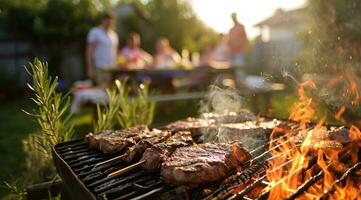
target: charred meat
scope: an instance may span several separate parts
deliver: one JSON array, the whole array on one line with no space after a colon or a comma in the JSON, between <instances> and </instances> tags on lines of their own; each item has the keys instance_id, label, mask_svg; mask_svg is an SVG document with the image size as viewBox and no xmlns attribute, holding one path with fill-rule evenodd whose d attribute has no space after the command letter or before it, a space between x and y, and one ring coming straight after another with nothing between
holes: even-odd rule
<instances>
[{"instance_id":1,"label":"charred meat","mask_svg":"<svg viewBox=\"0 0 361 200\"><path fill-rule=\"evenodd\" d=\"M213 120L217 122L218 123L240 123L248 121L252 121L256 120L256 119L255 115L251 112L245 109L243 109L236 112L227 112L219 114L220 113L204 113L200 116L204 119Z\"/></svg>"},{"instance_id":2,"label":"charred meat","mask_svg":"<svg viewBox=\"0 0 361 200\"><path fill-rule=\"evenodd\" d=\"M149 172L152 172L160 170L161 164L168 156L178 148L181 147L188 146L193 144L193 141L190 132L178 132L164 142L153 145L145 150L142 157L141 161L145 161L145 163L143 163L142 168Z\"/></svg>"},{"instance_id":3,"label":"charred meat","mask_svg":"<svg viewBox=\"0 0 361 200\"><path fill-rule=\"evenodd\" d=\"M231 169L241 165L244 162L250 159L251 155L244 149L242 145L238 143L226 144L214 144L207 143L203 144L190 146L177 148L162 164L161 169L161 177L167 182L179 185L189 184L193 185L197 185L212 181L218 180L225 176Z\"/></svg>"},{"instance_id":4,"label":"charred meat","mask_svg":"<svg viewBox=\"0 0 361 200\"><path fill-rule=\"evenodd\" d=\"M192 133L193 138L196 138L202 135L202 132L206 131L209 129L216 128L212 125L214 124L214 120L205 119L197 118L187 118L186 120L182 120L176 121L167 125L163 127L162 128L162 129L167 130L174 132L183 131L188 131Z\"/></svg>"},{"instance_id":5,"label":"charred meat","mask_svg":"<svg viewBox=\"0 0 361 200\"><path fill-rule=\"evenodd\" d=\"M133 146L129 147L124 155L123 160L126 162L131 162L139 160L145 150L146 149L152 146L152 145L160 143L166 140L173 135L172 134L172 133L168 131L159 130L154 128L151 132L141 139L138 143Z\"/></svg>"},{"instance_id":6,"label":"charred meat","mask_svg":"<svg viewBox=\"0 0 361 200\"><path fill-rule=\"evenodd\" d=\"M147 126L141 125L135 127L114 131L103 131L97 134L90 133L84 138L91 148L98 149L105 153L116 153L120 152L129 147L134 145L142 139L146 137L150 137L155 134L160 134L155 131L150 131Z\"/></svg>"},{"instance_id":7,"label":"charred meat","mask_svg":"<svg viewBox=\"0 0 361 200\"><path fill-rule=\"evenodd\" d=\"M278 120L268 121L264 120L266 119L262 119L257 121L249 121L241 123L237 123L219 124L216 131L209 131L203 134L202 140L205 142L215 143L227 143L235 141L242 141L247 149L252 149L256 148L260 144L266 143L268 137L266 136L271 133L274 128L278 126L280 122ZM250 140L252 142L246 142Z\"/></svg>"}]
</instances>

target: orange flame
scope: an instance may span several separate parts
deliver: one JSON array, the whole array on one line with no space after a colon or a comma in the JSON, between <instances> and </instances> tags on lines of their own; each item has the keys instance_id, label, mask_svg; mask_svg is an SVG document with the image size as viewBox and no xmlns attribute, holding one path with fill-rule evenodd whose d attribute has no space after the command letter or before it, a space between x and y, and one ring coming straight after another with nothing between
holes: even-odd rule
<instances>
[{"instance_id":1,"label":"orange flame","mask_svg":"<svg viewBox=\"0 0 361 200\"><path fill-rule=\"evenodd\" d=\"M312 98L308 97L304 87L317 88L313 82L309 81L300 85L298 90L299 100L293 107L290 113L290 119L294 121L298 122L301 130L297 136L290 133L286 139L274 140L274 133L281 130L274 130L271 135L271 142L270 147L272 155L285 154L270 161L270 168L267 174L267 178L270 184L263 191L269 191L269 199L283 199L288 197L300 188L301 185L312 177L320 170L323 172L323 178L310 187L299 199L314 199L323 195L325 190L330 189L338 177L335 176L335 171L342 175L347 169L347 166L339 161L339 157L347 150L348 155L351 155L351 164L358 162L357 152L351 149L361 148L361 131L355 126L351 126L349 133L349 137L352 142L347 146L352 148L343 147L341 143L329 139L327 126L324 126L325 117L310 131L308 127L315 114L315 106ZM335 192L332 194L330 199L351 199L359 198L360 183L355 183L348 179L345 187L337 186ZM336 119L344 123L342 116L346 109L343 106L336 115ZM277 170L273 170L289 160L292 160L291 164ZM316 164L310 168L309 163L312 156L317 158ZM349 89L357 94L358 89L356 85ZM355 95L355 100L359 100L360 95Z\"/></svg>"},{"instance_id":2,"label":"orange flame","mask_svg":"<svg viewBox=\"0 0 361 200\"><path fill-rule=\"evenodd\" d=\"M361 200L361 194L359 191L361 188L361 183L354 183L349 177L349 180L348 178L344 187L340 186L335 186L335 190L336 190L333 195L330 196L329 200L349 199ZM359 187L354 187L357 186Z\"/></svg>"},{"instance_id":3,"label":"orange flame","mask_svg":"<svg viewBox=\"0 0 361 200\"><path fill-rule=\"evenodd\" d=\"M346 122L342 116L346 110L346 107L344 106L342 106L336 114L335 117L335 119L339 121L343 124L346 124Z\"/></svg>"}]
</instances>

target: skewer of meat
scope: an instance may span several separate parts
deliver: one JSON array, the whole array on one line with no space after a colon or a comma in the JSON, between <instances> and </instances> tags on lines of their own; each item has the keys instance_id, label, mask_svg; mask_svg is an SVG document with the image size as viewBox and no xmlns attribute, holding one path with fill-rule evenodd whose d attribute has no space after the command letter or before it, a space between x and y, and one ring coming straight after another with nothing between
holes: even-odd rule
<instances>
[{"instance_id":1,"label":"skewer of meat","mask_svg":"<svg viewBox=\"0 0 361 200\"><path fill-rule=\"evenodd\" d=\"M232 169L241 166L241 164L249 160L251 157L250 153L243 148L242 144L236 142L232 143L217 143L213 144L209 143L178 148L161 164L161 176L165 182L172 183L178 185L183 185L188 184L193 185L197 185L212 181L217 181L223 177Z\"/></svg>"},{"instance_id":2,"label":"skewer of meat","mask_svg":"<svg viewBox=\"0 0 361 200\"><path fill-rule=\"evenodd\" d=\"M141 140L135 145L129 148L128 149L124 155L123 159L124 161L129 163L140 160L141 159L143 154L146 149L151 147L160 143L169 145L170 144L179 146L183 146L191 144L193 144L192 136L190 132L186 131L179 131L173 134L169 133L166 137L154 137L146 138Z\"/></svg>"},{"instance_id":3,"label":"skewer of meat","mask_svg":"<svg viewBox=\"0 0 361 200\"><path fill-rule=\"evenodd\" d=\"M151 143L145 140L139 142L139 143L128 150L123 159L129 162L139 160L138 158L141 158L139 162L117 171L112 173L107 176L112 177L118 176L130 170L143 165L144 163L144 167L141 167L149 171L154 171L159 168L162 161L172 152L179 147L188 146L193 144L193 140L190 132L178 132L173 135L165 140L164 142L158 143ZM151 154L151 157L147 156Z\"/></svg>"},{"instance_id":4,"label":"skewer of meat","mask_svg":"<svg viewBox=\"0 0 361 200\"><path fill-rule=\"evenodd\" d=\"M87 142L91 148L95 148L100 150L104 153L118 153L130 148L135 145L139 143L139 141L146 140L150 142L157 143L163 141L172 135L172 133L168 131L164 131L156 129L149 130L147 126L140 125L142 126L137 126L130 128L125 129L116 131L104 131L97 134L89 133L85 138ZM94 167L97 167L101 165L121 159L126 156L124 154L113 158L96 164Z\"/></svg>"},{"instance_id":5,"label":"skewer of meat","mask_svg":"<svg viewBox=\"0 0 361 200\"><path fill-rule=\"evenodd\" d=\"M156 129L151 130L153 131L145 131L139 136L134 136L142 139L134 140L138 142L135 144L131 143L133 144L126 143L127 146L122 149L125 150L126 148L126 152L122 155L116 157L96 164L94 167L97 167L116 160L122 159L126 161L127 162L131 162L131 160L136 159L138 154L138 156L143 153L141 149L145 148L145 145L149 143L151 144L155 144L163 141L170 137L172 133L168 131L164 131ZM126 141L130 139L128 138L122 139L116 138L121 136L117 135L110 139L108 140L114 140L118 142L117 145L120 146L124 146L123 141Z\"/></svg>"},{"instance_id":6,"label":"skewer of meat","mask_svg":"<svg viewBox=\"0 0 361 200\"><path fill-rule=\"evenodd\" d=\"M162 143L156 144L151 147L146 149L140 161L128 167L108 175L108 177L114 177L139 166L148 172L161 171L162 178L167 182L171 182L177 184L191 183L192 184L200 184L205 182L218 180L226 175L226 173L250 159L251 155L243 147L240 143L224 144L211 144L209 143L197 145L188 145L184 146L178 142L170 142L168 143ZM202 173L201 177L198 176Z\"/></svg>"},{"instance_id":7,"label":"skewer of meat","mask_svg":"<svg viewBox=\"0 0 361 200\"><path fill-rule=\"evenodd\" d=\"M86 142L88 143L90 148L98 149L104 153L108 153L108 154L121 152L126 148L134 145L143 138L148 136L153 133L158 134L155 132L151 132L146 125L139 125L134 127L115 131L108 131L110 130L103 131L97 134L89 133L85 138Z\"/></svg>"}]
</instances>

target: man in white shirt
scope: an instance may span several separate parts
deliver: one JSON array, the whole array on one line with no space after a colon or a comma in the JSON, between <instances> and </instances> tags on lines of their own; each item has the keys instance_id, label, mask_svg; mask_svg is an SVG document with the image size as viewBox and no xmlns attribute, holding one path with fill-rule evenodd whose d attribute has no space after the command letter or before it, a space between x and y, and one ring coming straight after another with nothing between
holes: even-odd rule
<instances>
[{"instance_id":1,"label":"man in white shirt","mask_svg":"<svg viewBox=\"0 0 361 200\"><path fill-rule=\"evenodd\" d=\"M87 39L86 53L86 57L87 77L95 80L98 85L107 85L111 80L111 75L102 70L106 68L116 67L116 60L118 45L118 36L116 32L112 30L112 28L115 22L115 18L114 14L110 12L106 12L102 17L100 26L92 28L88 34Z\"/></svg>"}]
</instances>

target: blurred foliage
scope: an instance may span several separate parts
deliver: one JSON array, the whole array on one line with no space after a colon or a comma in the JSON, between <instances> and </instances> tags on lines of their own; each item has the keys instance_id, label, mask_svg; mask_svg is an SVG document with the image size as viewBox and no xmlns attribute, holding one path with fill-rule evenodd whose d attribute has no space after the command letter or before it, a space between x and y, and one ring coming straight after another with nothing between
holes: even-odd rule
<instances>
[{"instance_id":1,"label":"blurred foliage","mask_svg":"<svg viewBox=\"0 0 361 200\"><path fill-rule=\"evenodd\" d=\"M317 76L312 76L318 87L312 94L329 109L331 116L334 116L339 110L344 108L346 121L354 120L361 117L358 111L360 107L361 93L360 85L361 85L361 27L361 1L357 0L310 0L308 3L308 11L311 25L307 35L304 37L306 46L304 56L301 63L301 67L308 73L312 73Z\"/></svg>"},{"instance_id":2,"label":"blurred foliage","mask_svg":"<svg viewBox=\"0 0 361 200\"><path fill-rule=\"evenodd\" d=\"M18 80L17 82L18 78L15 73L11 73L5 70L4 69L0 75L0 102L8 99L9 98L13 98L20 97L22 94L23 96L23 90L19 87Z\"/></svg>"},{"instance_id":3,"label":"blurred foliage","mask_svg":"<svg viewBox=\"0 0 361 200\"><path fill-rule=\"evenodd\" d=\"M38 56L46 55L47 59L51 66L50 71L52 75L61 75L61 70L59 69L64 58L63 51L71 46L76 47L75 51L82 55L84 51L86 35L91 28L99 24L100 14L105 10L112 9L116 11L119 7L131 4L137 6L137 11L122 17L119 21L117 31L119 32L121 45L125 44L127 34L132 31L139 32L142 37L142 47L153 54L156 39L162 36L168 37L173 47L179 52L183 49L187 49L191 51L200 51L205 43L213 43L217 40L217 36L215 32L204 25L197 17L193 11L189 1L183 0L114 0L29 0L25 1L21 0L2 0L0 3L0 27L19 37L25 38L32 42L33 50L34 54ZM150 19L151 23L146 22L138 14L140 13Z\"/></svg>"},{"instance_id":4,"label":"blurred foliage","mask_svg":"<svg viewBox=\"0 0 361 200\"><path fill-rule=\"evenodd\" d=\"M92 26L96 25L98 21L100 12L111 7L111 0L29 0L25 1L21 0L2 0L0 3L0 24L1 28L17 37L24 38L31 42L33 53L38 56L46 55L48 61L51 65L50 72L54 75L61 75L60 65L64 59L63 51L68 47L75 44L80 55L84 52L86 34Z\"/></svg>"},{"instance_id":5,"label":"blurred foliage","mask_svg":"<svg viewBox=\"0 0 361 200\"><path fill-rule=\"evenodd\" d=\"M201 49L205 43L212 42L216 41L218 37L215 32L205 26L197 17L188 2L184 0L149 0L145 6L146 10L150 13L150 17L154 20L154 33L153 37L163 36L168 37L171 43L175 49L179 51L185 47L191 51L201 51Z\"/></svg>"},{"instance_id":6,"label":"blurred foliage","mask_svg":"<svg viewBox=\"0 0 361 200\"><path fill-rule=\"evenodd\" d=\"M197 51L197 52L201 51L205 44L209 43L213 44L217 42L218 37L215 31L209 28L198 19L189 2L185 0L146 0L148 1L137 0L133 1L129 0L120 0L117 7L123 6L128 4L131 2L149 21L145 21L134 13L127 15L120 20L117 29L121 36L120 43L124 46L126 39L126 37L129 32L139 32L142 38L142 47L146 50L152 53L155 53L155 41L160 37L167 37L169 40L173 48L179 52L183 49L187 49L193 52Z\"/></svg>"},{"instance_id":7,"label":"blurred foliage","mask_svg":"<svg viewBox=\"0 0 361 200\"><path fill-rule=\"evenodd\" d=\"M31 0L27 1L17 0L2 0L0 4L1 10L1 15L6 29L24 37L29 37L33 40L45 42L53 42L60 43L75 38L84 37L89 29L96 24L98 18L99 12L110 7L110 0L40 0Z\"/></svg>"},{"instance_id":8,"label":"blurred foliage","mask_svg":"<svg viewBox=\"0 0 361 200\"><path fill-rule=\"evenodd\" d=\"M361 1L357 0L350 0L346 1L340 0L317 0L313 1L309 1L308 9L311 25L311 29L307 32L309 33L306 39L307 48L306 52L305 67L312 72L325 72L336 73L343 70L348 66L359 65L361 62L361 18Z\"/></svg>"}]
</instances>

